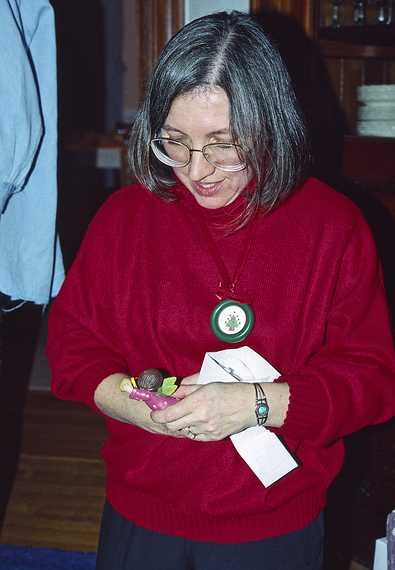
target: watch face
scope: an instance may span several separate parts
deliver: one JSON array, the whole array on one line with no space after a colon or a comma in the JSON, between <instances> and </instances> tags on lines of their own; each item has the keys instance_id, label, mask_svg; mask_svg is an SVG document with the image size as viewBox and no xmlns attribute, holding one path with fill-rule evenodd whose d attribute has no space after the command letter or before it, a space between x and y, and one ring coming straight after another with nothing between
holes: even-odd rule
<instances>
[{"instance_id":1,"label":"watch face","mask_svg":"<svg viewBox=\"0 0 395 570\"><path fill-rule=\"evenodd\" d=\"M251 307L247 304L243 304L233 300L224 300L215 307L211 316L211 326L214 333L220 340L231 343L239 342L245 339L253 328L254 322L254 315Z\"/></svg>"}]
</instances>

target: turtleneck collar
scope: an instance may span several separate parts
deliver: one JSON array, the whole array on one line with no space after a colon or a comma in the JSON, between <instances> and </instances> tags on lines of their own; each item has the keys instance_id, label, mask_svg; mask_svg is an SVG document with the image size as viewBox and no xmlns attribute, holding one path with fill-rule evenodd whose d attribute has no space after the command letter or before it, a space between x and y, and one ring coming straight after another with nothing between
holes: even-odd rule
<instances>
[{"instance_id":1,"label":"turtleneck collar","mask_svg":"<svg viewBox=\"0 0 395 570\"><path fill-rule=\"evenodd\" d=\"M256 182L253 178L237 197L231 203L219 208L206 208L199 204L188 188L178 181L176 186L171 189L176 195L180 203L206 220L206 224L218 226L227 227L241 217L247 204L247 195L254 189Z\"/></svg>"}]
</instances>

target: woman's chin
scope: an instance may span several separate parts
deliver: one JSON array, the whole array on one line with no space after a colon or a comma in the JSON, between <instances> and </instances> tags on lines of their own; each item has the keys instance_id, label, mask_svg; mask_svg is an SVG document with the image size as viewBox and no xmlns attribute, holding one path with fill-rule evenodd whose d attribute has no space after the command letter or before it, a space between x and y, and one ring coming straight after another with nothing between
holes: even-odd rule
<instances>
[{"instance_id":1,"label":"woman's chin","mask_svg":"<svg viewBox=\"0 0 395 570\"><path fill-rule=\"evenodd\" d=\"M216 209L224 207L233 202L237 197L239 193L236 193L229 195L219 192L214 194L208 195L203 195L199 192L191 191L192 194L197 202L201 206L208 209Z\"/></svg>"}]
</instances>

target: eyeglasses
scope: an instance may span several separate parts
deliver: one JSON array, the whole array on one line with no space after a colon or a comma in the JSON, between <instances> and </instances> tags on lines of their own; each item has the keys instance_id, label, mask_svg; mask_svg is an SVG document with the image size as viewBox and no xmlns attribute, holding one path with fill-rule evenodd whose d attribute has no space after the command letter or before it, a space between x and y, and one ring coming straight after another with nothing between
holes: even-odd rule
<instances>
[{"instance_id":1,"label":"eyeglasses","mask_svg":"<svg viewBox=\"0 0 395 570\"><path fill-rule=\"evenodd\" d=\"M167 138L160 137L151 140L150 146L157 159L168 166L176 168L181 168L187 166L191 161L193 152L201 152L206 160L213 166L223 171L232 172L240 171L246 168L245 152L240 145L232 143L211 143L204 146L200 149L193 149L183 143Z\"/></svg>"}]
</instances>

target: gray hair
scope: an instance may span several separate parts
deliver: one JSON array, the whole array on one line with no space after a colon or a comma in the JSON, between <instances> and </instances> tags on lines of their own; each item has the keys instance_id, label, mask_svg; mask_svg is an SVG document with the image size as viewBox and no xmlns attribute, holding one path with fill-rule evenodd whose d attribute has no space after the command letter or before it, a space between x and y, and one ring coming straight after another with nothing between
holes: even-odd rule
<instances>
[{"instance_id":1,"label":"gray hair","mask_svg":"<svg viewBox=\"0 0 395 570\"><path fill-rule=\"evenodd\" d=\"M151 78L145 99L132 127L129 145L129 159L132 170L139 181L150 190L168 199L174 198L171 188L176 182L172 169L161 164L150 151L149 141L158 134L166 119L175 98L203 87L221 87L229 98L230 110L230 129L232 138L248 150L247 160L256 180L256 189L249 197L242 225L246 223L259 207L271 208L303 181L310 158L308 141L304 122L288 72L278 51L260 25L251 15L238 12L219 12L194 20L182 28L166 45L160 56Z\"/></svg>"}]
</instances>

